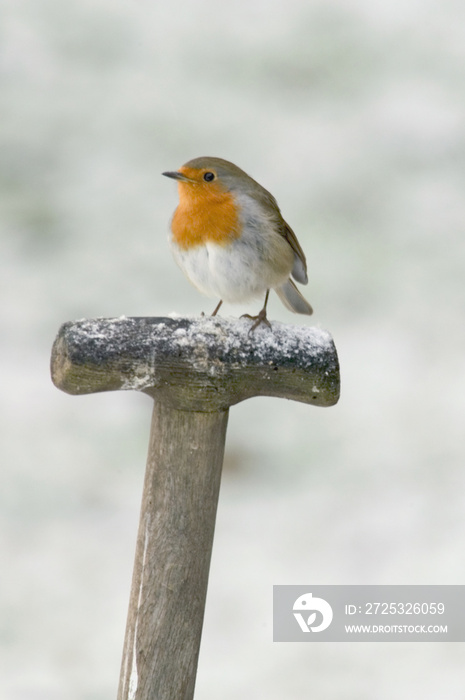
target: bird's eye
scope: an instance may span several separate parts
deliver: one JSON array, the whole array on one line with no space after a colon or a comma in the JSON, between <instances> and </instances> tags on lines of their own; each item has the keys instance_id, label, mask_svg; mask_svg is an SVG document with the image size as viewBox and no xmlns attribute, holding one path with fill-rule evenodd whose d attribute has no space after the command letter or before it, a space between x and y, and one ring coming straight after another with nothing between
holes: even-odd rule
<instances>
[{"instance_id":1,"label":"bird's eye","mask_svg":"<svg viewBox=\"0 0 465 700\"><path fill-rule=\"evenodd\" d=\"M214 180L215 179L215 175L213 172L207 171L209 172L204 173L203 178L205 181L210 182Z\"/></svg>"}]
</instances>

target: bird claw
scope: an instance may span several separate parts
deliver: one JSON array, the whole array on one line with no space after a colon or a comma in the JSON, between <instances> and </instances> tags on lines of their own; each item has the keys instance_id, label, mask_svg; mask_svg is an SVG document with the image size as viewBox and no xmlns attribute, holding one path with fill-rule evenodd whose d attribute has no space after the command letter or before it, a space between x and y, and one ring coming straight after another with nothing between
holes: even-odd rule
<instances>
[{"instance_id":1,"label":"bird claw","mask_svg":"<svg viewBox=\"0 0 465 700\"><path fill-rule=\"evenodd\" d=\"M271 324L267 318L266 309L262 309L257 316L253 316L249 314L245 314L241 315L241 318L248 318L255 321L249 330L249 334L252 332L262 323L269 327L270 329L272 328Z\"/></svg>"}]
</instances>

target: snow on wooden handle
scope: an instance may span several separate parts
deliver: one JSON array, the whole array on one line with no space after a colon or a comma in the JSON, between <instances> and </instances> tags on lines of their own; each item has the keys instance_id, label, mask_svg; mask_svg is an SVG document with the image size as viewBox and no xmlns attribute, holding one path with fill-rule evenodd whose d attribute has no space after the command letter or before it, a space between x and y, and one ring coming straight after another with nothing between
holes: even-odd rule
<instances>
[{"instance_id":1,"label":"snow on wooden handle","mask_svg":"<svg viewBox=\"0 0 465 700\"><path fill-rule=\"evenodd\" d=\"M270 396L286 398L320 406L333 406L339 398L339 370L337 354L331 335L326 331L312 327L291 326L273 322L272 329L263 326L250 333L251 322L245 319L234 320L217 317L183 318L121 317L123 318L84 320L66 323L60 329L52 351L52 378L57 387L70 394L80 394L129 389L143 391L181 410L208 411L223 410L252 396Z\"/></svg>"}]
</instances>

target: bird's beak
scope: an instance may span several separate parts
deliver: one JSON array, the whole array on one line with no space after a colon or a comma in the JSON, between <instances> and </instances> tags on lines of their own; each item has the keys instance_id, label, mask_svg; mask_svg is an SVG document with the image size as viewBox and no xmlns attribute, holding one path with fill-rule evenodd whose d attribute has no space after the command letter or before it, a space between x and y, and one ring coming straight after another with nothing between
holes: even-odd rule
<instances>
[{"instance_id":1,"label":"bird's beak","mask_svg":"<svg viewBox=\"0 0 465 700\"><path fill-rule=\"evenodd\" d=\"M163 172L162 175L179 181L188 182L192 182L192 180L180 172L178 171L169 171L167 172Z\"/></svg>"}]
</instances>

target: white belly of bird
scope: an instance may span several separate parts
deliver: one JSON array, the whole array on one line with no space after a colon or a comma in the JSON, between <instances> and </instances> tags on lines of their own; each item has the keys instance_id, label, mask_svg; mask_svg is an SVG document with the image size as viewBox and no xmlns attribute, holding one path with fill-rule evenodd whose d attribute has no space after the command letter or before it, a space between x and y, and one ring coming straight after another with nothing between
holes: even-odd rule
<instances>
[{"instance_id":1,"label":"white belly of bird","mask_svg":"<svg viewBox=\"0 0 465 700\"><path fill-rule=\"evenodd\" d=\"M242 302L253 299L265 293L267 289L278 287L288 279L293 265L293 254L286 240L274 232L261 246L246 240L244 236L225 246L209 242L186 250L171 242L171 248L176 261L193 285L206 296L218 298L231 303Z\"/></svg>"}]
</instances>

